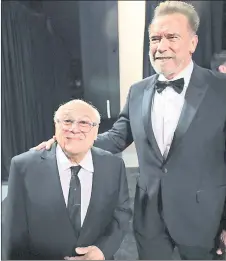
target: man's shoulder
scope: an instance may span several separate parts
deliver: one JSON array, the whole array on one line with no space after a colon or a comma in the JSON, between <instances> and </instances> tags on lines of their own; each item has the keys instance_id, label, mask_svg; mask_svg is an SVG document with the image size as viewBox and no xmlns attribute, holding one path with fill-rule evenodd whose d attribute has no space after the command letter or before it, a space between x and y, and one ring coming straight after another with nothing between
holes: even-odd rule
<instances>
[{"instance_id":1,"label":"man's shoulder","mask_svg":"<svg viewBox=\"0 0 226 261\"><path fill-rule=\"evenodd\" d=\"M209 86L214 90L221 96L222 95L223 95L225 99L226 95L226 74L219 73L208 69L205 69L206 75L207 73L209 77L205 77L207 82L208 82Z\"/></svg>"},{"instance_id":2,"label":"man's shoulder","mask_svg":"<svg viewBox=\"0 0 226 261\"><path fill-rule=\"evenodd\" d=\"M22 163L29 162L33 161L39 158L40 158L40 157L45 149L38 150L32 149L30 150L17 155L12 158L12 161L17 163L18 164Z\"/></svg>"},{"instance_id":3,"label":"man's shoulder","mask_svg":"<svg viewBox=\"0 0 226 261\"><path fill-rule=\"evenodd\" d=\"M110 152L97 147L92 147L92 150L91 148L92 153L96 155L97 156L102 157L103 162L105 160L111 161L115 163L120 163L120 165L123 161L124 163L123 159L115 155Z\"/></svg>"},{"instance_id":4,"label":"man's shoulder","mask_svg":"<svg viewBox=\"0 0 226 261\"><path fill-rule=\"evenodd\" d=\"M196 63L194 68L196 71L196 78L200 78L203 83L207 83L210 88L210 89L214 90L214 92L221 96L222 94L225 98L226 92L226 75L221 74L207 68L200 67Z\"/></svg>"},{"instance_id":5,"label":"man's shoulder","mask_svg":"<svg viewBox=\"0 0 226 261\"><path fill-rule=\"evenodd\" d=\"M219 79L226 80L226 74L225 73L221 73L216 71L213 71L214 76L218 78Z\"/></svg>"},{"instance_id":6,"label":"man's shoulder","mask_svg":"<svg viewBox=\"0 0 226 261\"><path fill-rule=\"evenodd\" d=\"M154 81L157 77L157 74L154 74L154 75L147 77L135 83L131 86L131 89L136 90L142 90L149 86L151 86Z\"/></svg>"},{"instance_id":7,"label":"man's shoulder","mask_svg":"<svg viewBox=\"0 0 226 261\"><path fill-rule=\"evenodd\" d=\"M226 79L226 74L220 73L207 68L202 67L196 64L195 65L194 69L198 70L198 72L204 74L204 76L211 78L214 80L219 81L217 80L221 81ZM205 79L208 80L208 79L209 78Z\"/></svg>"}]
</instances>

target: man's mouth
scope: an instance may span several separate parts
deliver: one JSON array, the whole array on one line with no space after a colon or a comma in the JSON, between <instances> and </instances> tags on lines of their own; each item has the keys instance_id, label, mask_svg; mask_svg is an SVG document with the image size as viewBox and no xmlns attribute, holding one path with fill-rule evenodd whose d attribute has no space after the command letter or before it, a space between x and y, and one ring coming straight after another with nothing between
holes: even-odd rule
<instances>
[{"instance_id":1,"label":"man's mouth","mask_svg":"<svg viewBox=\"0 0 226 261\"><path fill-rule=\"evenodd\" d=\"M168 60L172 58L173 57L156 57L155 60Z\"/></svg>"},{"instance_id":2,"label":"man's mouth","mask_svg":"<svg viewBox=\"0 0 226 261\"><path fill-rule=\"evenodd\" d=\"M85 137L84 134L78 134L80 135L70 136L64 137L68 140L72 140L79 141L84 140Z\"/></svg>"},{"instance_id":3,"label":"man's mouth","mask_svg":"<svg viewBox=\"0 0 226 261\"><path fill-rule=\"evenodd\" d=\"M82 138L78 136L74 136L76 137L66 137L67 140L82 140Z\"/></svg>"}]
</instances>

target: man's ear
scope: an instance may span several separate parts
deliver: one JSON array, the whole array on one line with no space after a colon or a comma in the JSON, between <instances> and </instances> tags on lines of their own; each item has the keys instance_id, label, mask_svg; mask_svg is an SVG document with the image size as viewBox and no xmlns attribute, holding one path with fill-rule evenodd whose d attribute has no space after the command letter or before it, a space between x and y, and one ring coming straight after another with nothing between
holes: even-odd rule
<instances>
[{"instance_id":1,"label":"man's ear","mask_svg":"<svg viewBox=\"0 0 226 261\"><path fill-rule=\"evenodd\" d=\"M190 48L190 52L192 55L195 51L198 43L198 36L197 35L193 35L192 38Z\"/></svg>"},{"instance_id":2,"label":"man's ear","mask_svg":"<svg viewBox=\"0 0 226 261\"><path fill-rule=\"evenodd\" d=\"M97 140L98 133L99 129L97 126L95 129L94 136L94 140Z\"/></svg>"}]
</instances>

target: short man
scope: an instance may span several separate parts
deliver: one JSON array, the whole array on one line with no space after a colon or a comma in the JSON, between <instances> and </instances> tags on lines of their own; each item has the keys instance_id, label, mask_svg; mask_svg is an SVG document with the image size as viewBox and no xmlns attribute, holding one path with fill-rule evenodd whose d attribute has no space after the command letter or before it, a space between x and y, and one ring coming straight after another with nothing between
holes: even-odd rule
<instances>
[{"instance_id":1,"label":"short man","mask_svg":"<svg viewBox=\"0 0 226 261\"><path fill-rule=\"evenodd\" d=\"M98 260L111 259L118 249L127 230L131 213L129 206L129 196L124 164L122 159L100 149L92 147L97 136L100 116L97 110L82 100L73 100L59 107L54 116L57 143L53 145L50 151L43 150L39 151L30 151L17 156L12 159L9 177L9 185L6 210L5 238L7 259L53 259L57 260L66 258L81 259Z\"/></svg>"},{"instance_id":2,"label":"short man","mask_svg":"<svg viewBox=\"0 0 226 261\"><path fill-rule=\"evenodd\" d=\"M199 25L199 17L192 5L181 1L166 1L159 4L155 11L154 16L149 28L150 48L150 60L157 74L147 78L133 85L130 89L126 103L116 122L111 130L98 136L95 145L115 153L121 152L133 142L135 143L139 163L140 173L137 184L134 207L134 231L140 259L172 259L173 248L177 246L182 259L212 259L211 251L214 246L214 240L217 234L224 206L226 191L226 166L224 157L226 136L226 79L216 77L212 71L200 67L191 60L198 42L197 30ZM47 148L55 140L51 139L47 144ZM45 145L41 144L39 148Z\"/></svg>"}]
</instances>

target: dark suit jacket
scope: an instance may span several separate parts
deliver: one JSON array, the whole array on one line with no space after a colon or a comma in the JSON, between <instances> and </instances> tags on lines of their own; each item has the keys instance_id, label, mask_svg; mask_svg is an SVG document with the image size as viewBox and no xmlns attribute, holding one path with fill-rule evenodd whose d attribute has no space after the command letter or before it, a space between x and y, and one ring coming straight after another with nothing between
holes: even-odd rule
<instances>
[{"instance_id":1,"label":"dark suit jacket","mask_svg":"<svg viewBox=\"0 0 226 261\"><path fill-rule=\"evenodd\" d=\"M112 258L114 253L118 250L128 227L131 211L129 208L129 196L124 163L121 159L113 155L98 148L92 148L92 153L94 168L92 191L91 198L87 213L78 240L75 236L70 222L61 187L57 165L54 145L50 151L29 151L13 158L11 163L4 229L4 239L6 250L6 259L62 259L66 256L75 255L75 247L84 246L95 245L101 249L104 254L106 259Z\"/></svg>"},{"instance_id":2,"label":"dark suit jacket","mask_svg":"<svg viewBox=\"0 0 226 261\"><path fill-rule=\"evenodd\" d=\"M210 70L204 69L195 64L191 77L190 83L186 92L185 101L168 157L163 159L154 136L151 119L151 103L154 92L154 87L158 75L154 75L135 84L130 89L126 104L117 121L109 132L99 135L95 145L115 153L122 151L134 141L138 157L140 172L137 184L134 209L134 229L146 238L153 238L164 229L160 216L160 212L158 208L158 194L161 186L162 210L162 215L172 238L179 244L190 246L198 246L209 247L213 245L213 240L217 232L222 214L226 191L226 166L224 157L226 134L226 80L215 76Z\"/></svg>"}]
</instances>

